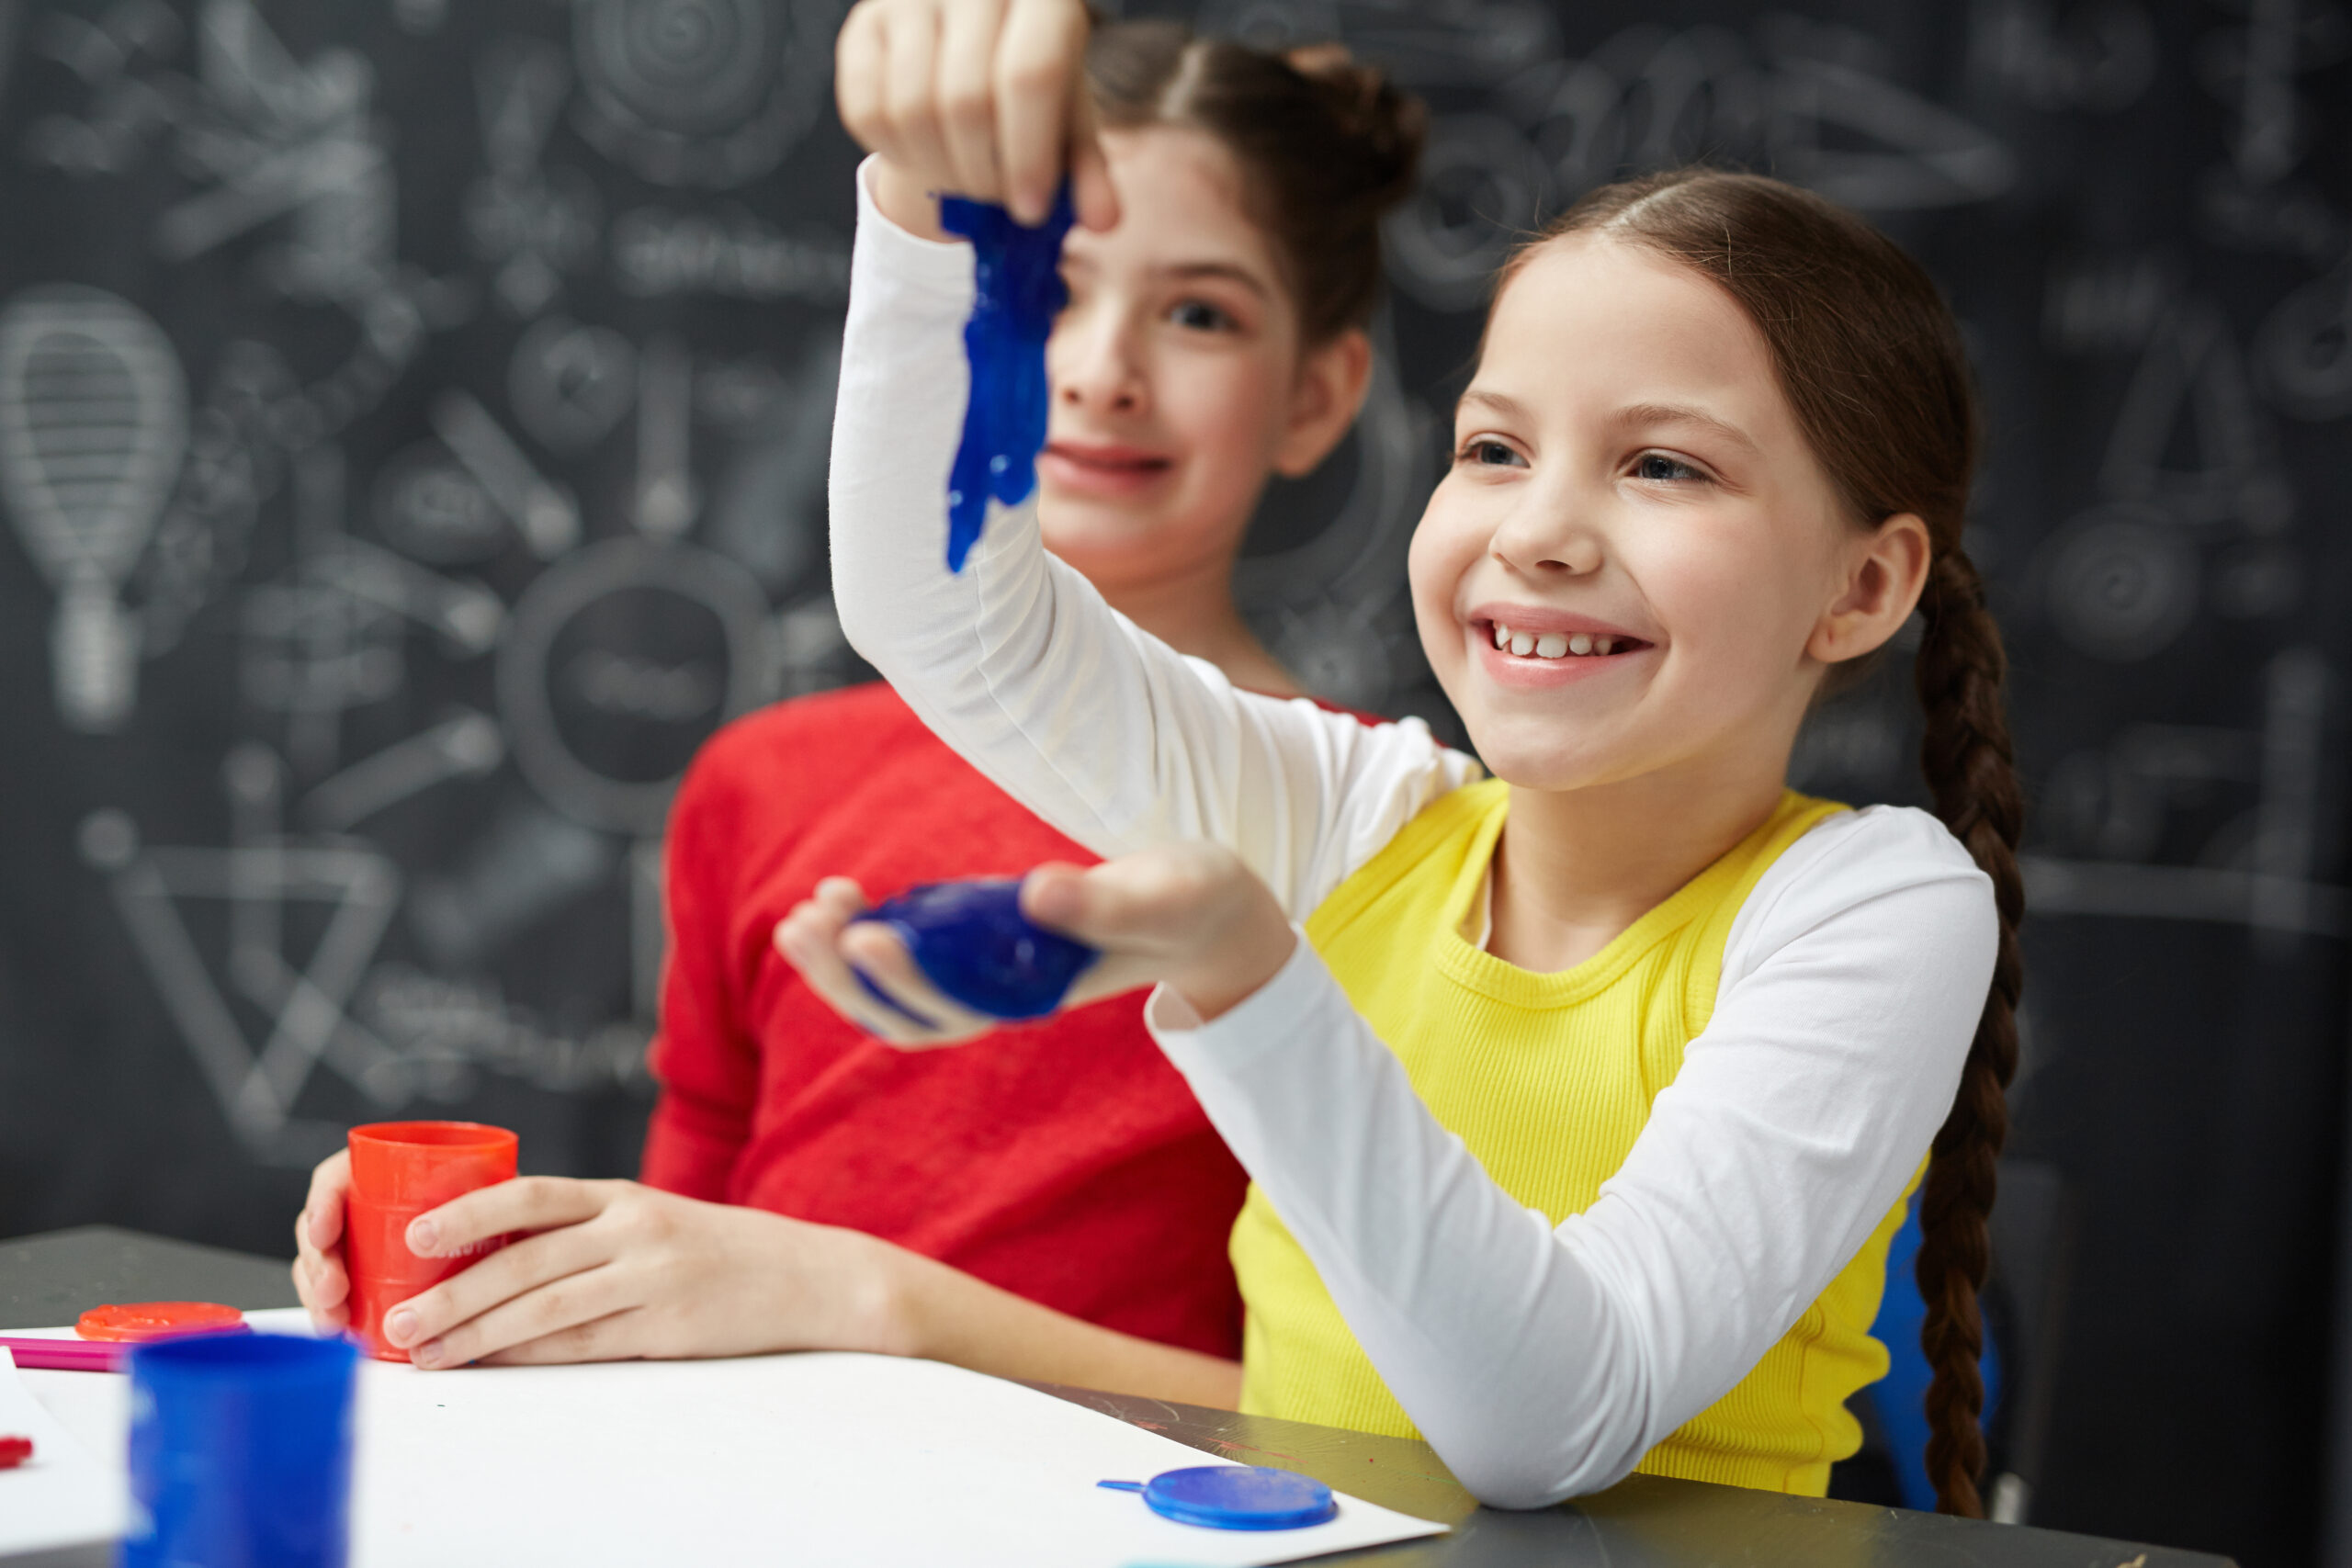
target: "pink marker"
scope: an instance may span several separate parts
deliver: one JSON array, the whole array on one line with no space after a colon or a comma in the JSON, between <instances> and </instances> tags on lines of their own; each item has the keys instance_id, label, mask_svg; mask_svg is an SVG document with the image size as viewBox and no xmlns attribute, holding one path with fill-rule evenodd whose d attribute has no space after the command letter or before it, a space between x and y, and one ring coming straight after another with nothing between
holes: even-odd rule
<instances>
[{"instance_id":1,"label":"pink marker","mask_svg":"<svg viewBox=\"0 0 2352 1568\"><path fill-rule=\"evenodd\" d=\"M44 1370L112 1371L123 1370L130 1346L122 1343L14 1337L0 1337L0 1348L10 1351L17 1367L21 1370Z\"/></svg>"}]
</instances>

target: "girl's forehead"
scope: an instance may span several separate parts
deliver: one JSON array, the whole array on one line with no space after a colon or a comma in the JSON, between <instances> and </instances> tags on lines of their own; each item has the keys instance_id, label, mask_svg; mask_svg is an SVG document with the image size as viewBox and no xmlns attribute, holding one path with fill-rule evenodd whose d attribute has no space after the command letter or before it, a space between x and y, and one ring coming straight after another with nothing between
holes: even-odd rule
<instances>
[{"instance_id":1,"label":"girl's forehead","mask_svg":"<svg viewBox=\"0 0 2352 1568\"><path fill-rule=\"evenodd\" d=\"M1251 213L1244 174L1235 155L1211 133L1190 126L1159 125L1105 131L1102 140L1121 204L1120 222L1105 234L1074 228L1065 244L1068 254L1102 264L1179 269L1205 262L1244 266L1271 286L1280 281L1273 242Z\"/></svg>"},{"instance_id":2,"label":"girl's forehead","mask_svg":"<svg viewBox=\"0 0 2352 1568\"><path fill-rule=\"evenodd\" d=\"M1727 400L1759 413L1758 403L1782 404L1779 379L1762 333L1736 300L1695 270L1645 246L1594 233L1568 235L1540 245L1512 274L1498 296L1485 333L1476 380L1517 383L1529 392L1587 393L1640 400L1669 392Z\"/></svg>"}]
</instances>

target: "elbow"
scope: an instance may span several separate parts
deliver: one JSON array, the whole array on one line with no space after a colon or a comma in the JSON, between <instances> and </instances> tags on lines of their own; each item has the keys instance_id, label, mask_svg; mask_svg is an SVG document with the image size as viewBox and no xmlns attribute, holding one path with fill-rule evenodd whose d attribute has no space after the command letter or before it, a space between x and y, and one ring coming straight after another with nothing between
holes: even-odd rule
<instances>
[{"instance_id":1,"label":"elbow","mask_svg":"<svg viewBox=\"0 0 2352 1568\"><path fill-rule=\"evenodd\" d=\"M1606 1489L1632 1472L1640 1454L1602 1454L1589 1450L1570 1453L1538 1441L1521 1444L1497 1444L1476 1452L1439 1451L1456 1478L1481 1505L1499 1510L1539 1510Z\"/></svg>"},{"instance_id":2,"label":"elbow","mask_svg":"<svg viewBox=\"0 0 2352 1568\"><path fill-rule=\"evenodd\" d=\"M844 641L863 660L881 671L888 668L889 632L887 611L875 595L854 591L841 581L842 574L837 565L834 595L834 608Z\"/></svg>"}]
</instances>

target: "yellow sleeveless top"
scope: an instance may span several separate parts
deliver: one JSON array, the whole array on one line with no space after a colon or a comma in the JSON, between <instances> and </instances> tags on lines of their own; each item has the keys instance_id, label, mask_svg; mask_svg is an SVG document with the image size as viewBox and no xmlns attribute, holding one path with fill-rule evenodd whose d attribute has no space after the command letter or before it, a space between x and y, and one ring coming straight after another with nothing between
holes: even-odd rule
<instances>
[{"instance_id":1,"label":"yellow sleeveless top","mask_svg":"<svg viewBox=\"0 0 2352 1568\"><path fill-rule=\"evenodd\" d=\"M1472 945L1461 935L1506 818L1508 786L1491 780L1455 790L1426 808L1314 911L1305 930L1353 1003L1401 1060L1419 1096L1511 1197L1559 1222L1590 1205L1644 1130L1654 1097L1678 1075L1686 1045L1711 1019L1730 926L1750 890L1788 845L1841 807L1787 792L1768 821L1588 961L1557 975L1522 971ZM1848 1266L1740 1383L1648 1451L1638 1471L1817 1496L1826 1491L1830 1465L1859 1449L1861 1431L1844 1401L1887 1371L1887 1352L1868 1332L1881 1300L1888 1246L1905 1209L1899 1201ZM1383 1434L1418 1436L1344 1322L1310 1262L1254 1184L1232 1234L1231 1253L1246 1304L1243 1410Z\"/></svg>"}]
</instances>

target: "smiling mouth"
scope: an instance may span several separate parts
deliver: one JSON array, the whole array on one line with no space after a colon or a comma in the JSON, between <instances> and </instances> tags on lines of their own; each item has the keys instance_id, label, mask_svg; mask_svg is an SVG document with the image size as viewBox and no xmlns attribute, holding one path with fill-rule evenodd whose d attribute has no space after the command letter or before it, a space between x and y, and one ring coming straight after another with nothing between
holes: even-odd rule
<instances>
[{"instance_id":1,"label":"smiling mouth","mask_svg":"<svg viewBox=\"0 0 2352 1568\"><path fill-rule=\"evenodd\" d=\"M1046 449L1049 455L1083 471L1108 476L1141 476L1156 474L1166 470L1172 465L1169 458L1139 453L1113 450L1097 450L1049 443Z\"/></svg>"},{"instance_id":2,"label":"smiling mouth","mask_svg":"<svg viewBox=\"0 0 2352 1568\"><path fill-rule=\"evenodd\" d=\"M1498 621L1476 623L1483 635L1490 638L1495 649L1516 658L1538 661L1567 660L1596 660L1624 656L1653 646L1646 641L1620 634L1543 632L1516 630Z\"/></svg>"}]
</instances>

